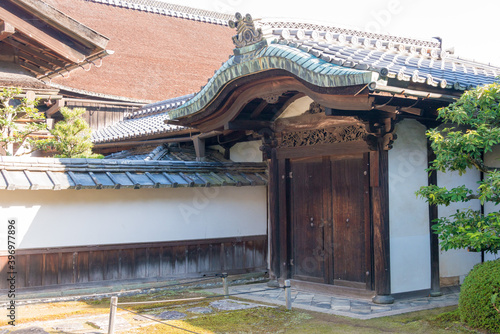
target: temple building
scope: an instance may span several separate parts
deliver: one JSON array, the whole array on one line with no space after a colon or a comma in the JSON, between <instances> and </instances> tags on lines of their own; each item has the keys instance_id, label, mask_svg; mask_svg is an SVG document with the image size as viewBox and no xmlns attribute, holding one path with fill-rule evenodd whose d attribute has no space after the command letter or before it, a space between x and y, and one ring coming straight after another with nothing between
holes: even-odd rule
<instances>
[{"instance_id":1,"label":"temple building","mask_svg":"<svg viewBox=\"0 0 500 334\"><path fill-rule=\"evenodd\" d=\"M437 110L456 100L465 90L497 80L500 68L460 58L442 47L440 39L421 40L359 31L323 24L271 19L257 19L237 13L232 17L154 2L98 0L76 1L77 7L64 7L64 0L8 0L14 4L46 3L82 21L71 23L79 29L96 29L102 44L86 57L112 48L115 52L103 59L102 69L77 70L69 78L57 77L45 83L77 104L121 103L122 110L108 111L121 116L93 129L94 150L106 155L105 159L0 158L0 216L18 219L20 240L18 244L23 288L81 284L106 284L118 280L153 280L220 273L267 272L273 282L291 278L297 287L375 297L374 302L391 303L395 297L416 293L439 295L441 285L458 285L475 263L481 262L481 253L440 250L437 236L431 232L432 219L452 213L458 207L431 207L414 194L423 185L473 184L480 179L479 172L471 171L462 176L442 173L429 174L425 171L434 157L424 132L439 125ZM146 36L129 21L144 18L169 26L153 48L140 38ZM116 35L115 42L109 28L124 21L130 26L122 33L138 41L132 50ZM9 47L25 47L21 40L10 41L18 32L16 25L13 34L7 38ZM24 63L43 68L43 59L35 65L28 59L13 62L27 70ZM32 80L51 78L53 72L41 74L32 71ZM500 154L500 149L485 157L493 163ZM1 6L0 19L8 23L4 12L11 9ZM476 210L482 207L478 200L467 203ZM0 254L0 267L7 262L4 252ZM70 94L87 94L77 99ZM198 88L199 76L206 76ZM484 205L485 212L494 209Z\"/></svg>"}]
</instances>

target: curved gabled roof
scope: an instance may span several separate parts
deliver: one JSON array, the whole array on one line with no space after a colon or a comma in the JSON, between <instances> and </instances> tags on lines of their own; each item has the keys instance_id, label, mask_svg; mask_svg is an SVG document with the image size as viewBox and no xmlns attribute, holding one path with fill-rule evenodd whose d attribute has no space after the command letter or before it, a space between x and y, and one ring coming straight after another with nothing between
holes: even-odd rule
<instances>
[{"instance_id":1,"label":"curved gabled roof","mask_svg":"<svg viewBox=\"0 0 500 334\"><path fill-rule=\"evenodd\" d=\"M323 61L313 55L292 46L277 44L272 44L253 55L247 60L240 62L238 58L233 57L223 64L222 66L196 96L191 99L182 106L170 112L170 115L173 119L191 114L203 108L216 96L218 91L228 83L237 78L273 69L285 70L305 81L320 87L335 87L368 84L377 78L371 72L343 67Z\"/></svg>"},{"instance_id":2,"label":"curved gabled roof","mask_svg":"<svg viewBox=\"0 0 500 334\"><path fill-rule=\"evenodd\" d=\"M180 107L169 112L172 119L191 115L203 109L231 82L239 78L264 71L276 69L284 70L296 77L319 87L331 87L352 86L382 80L390 85L396 81L421 84L420 89L425 90L425 86L453 90L465 90L475 86L494 82L500 73L500 68L468 60L460 59L448 51L442 50L440 40L429 41L370 33L318 24L297 23L289 21L260 20L255 22L258 28L249 34L248 39L252 34L263 36L261 41L256 40L244 46L238 45L234 56L224 63L204 87L189 101ZM248 38L238 26L238 33L242 38L233 37L235 44Z\"/></svg>"}]
</instances>

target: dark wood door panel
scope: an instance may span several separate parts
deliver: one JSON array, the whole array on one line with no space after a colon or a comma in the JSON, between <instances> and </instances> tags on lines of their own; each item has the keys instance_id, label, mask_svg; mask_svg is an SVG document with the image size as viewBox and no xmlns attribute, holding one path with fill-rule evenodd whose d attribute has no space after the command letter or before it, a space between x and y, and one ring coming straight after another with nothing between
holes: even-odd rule
<instances>
[{"instance_id":1,"label":"dark wood door panel","mask_svg":"<svg viewBox=\"0 0 500 334\"><path fill-rule=\"evenodd\" d=\"M325 261L326 255L324 249L324 207L323 196L325 180L324 179L324 162L322 158L310 158L306 159L290 160L291 194L291 217L293 233L292 240L292 257L293 261L292 270L292 276L299 278L306 279L317 282L324 282L325 278Z\"/></svg>"},{"instance_id":2,"label":"dark wood door panel","mask_svg":"<svg viewBox=\"0 0 500 334\"><path fill-rule=\"evenodd\" d=\"M359 282L365 282L366 278L365 257L365 182L366 176L363 155L357 155L355 156L344 157L341 160L333 158L331 159L332 187L332 209L333 219L334 261L333 275L335 280Z\"/></svg>"}]
</instances>

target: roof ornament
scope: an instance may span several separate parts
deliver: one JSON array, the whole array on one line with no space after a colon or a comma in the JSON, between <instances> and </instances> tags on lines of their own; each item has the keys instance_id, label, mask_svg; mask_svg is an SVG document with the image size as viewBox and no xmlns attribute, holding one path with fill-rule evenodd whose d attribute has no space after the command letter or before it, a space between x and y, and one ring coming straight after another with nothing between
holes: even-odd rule
<instances>
[{"instance_id":1,"label":"roof ornament","mask_svg":"<svg viewBox=\"0 0 500 334\"><path fill-rule=\"evenodd\" d=\"M237 35L233 36L233 42L237 48L241 48L247 46L255 44L263 40L263 34L260 28L256 29L252 18L250 14L246 14L244 18L241 13L237 12L235 15L236 21L229 20L229 27L237 29Z\"/></svg>"}]
</instances>

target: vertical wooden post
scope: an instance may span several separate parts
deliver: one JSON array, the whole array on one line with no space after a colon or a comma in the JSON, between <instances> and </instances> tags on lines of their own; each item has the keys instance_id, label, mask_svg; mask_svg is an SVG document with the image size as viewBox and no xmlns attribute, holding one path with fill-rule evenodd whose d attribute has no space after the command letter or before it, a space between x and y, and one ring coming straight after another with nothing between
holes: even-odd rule
<instances>
[{"instance_id":1,"label":"vertical wooden post","mask_svg":"<svg viewBox=\"0 0 500 334\"><path fill-rule=\"evenodd\" d=\"M279 213L278 227L279 229L279 248L280 276L282 279L286 279L290 277L289 266L290 256L289 258L290 251L290 243L289 226L287 214L287 192L288 188L287 185L289 177L288 173L289 170L286 159L278 159L278 196L279 200L277 204Z\"/></svg>"},{"instance_id":2,"label":"vertical wooden post","mask_svg":"<svg viewBox=\"0 0 500 334\"><path fill-rule=\"evenodd\" d=\"M275 147L271 149L270 159L268 159L269 177L268 187L269 203L270 227L269 233L270 241L270 269L272 278L276 279L280 277L280 249L279 244L280 240L279 225L279 199L278 193L279 177L277 156Z\"/></svg>"},{"instance_id":3,"label":"vertical wooden post","mask_svg":"<svg viewBox=\"0 0 500 334\"><path fill-rule=\"evenodd\" d=\"M228 281L227 279L228 275L227 273L223 273L222 275L223 289L225 298L228 298L229 292Z\"/></svg>"},{"instance_id":4,"label":"vertical wooden post","mask_svg":"<svg viewBox=\"0 0 500 334\"><path fill-rule=\"evenodd\" d=\"M285 294L286 302L286 306L287 310L291 310L292 308L291 288L291 285L290 280L285 280L284 282Z\"/></svg>"},{"instance_id":5,"label":"vertical wooden post","mask_svg":"<svg viewBox=\"0 0 500 334\"><path fill-rule=\"evenodd\" d=\"M374 279L376 295L373 299L373 302L381 304L388 304L393 303L394 299L391 295L390 254L389 215L388 152L379 146L378 151L370 152L370 182L372 194L373 243L374 255Z\"/></svg>"},{"instance_id":6,"label":"vertical wooden post","mask_svg":"<svg viewBox=\"0 0 500 334\"><path fill-rule=\"evenodd\" d=\"M438 218L438 209L437 205L433 205L429 204L429 221L430 243L431 276L431 288L430 295L434 297L441 296L442 294L440 287L439 258L439 242L438 235L434 233L432 228L434 224L433 221ZM428 177L428 185L437 185L437 171L432 171ZM430 143L428 140L428 167L431 167L431 163L436 157L430 145Z\"/></svg>"},{"instance_id":7,"label":"vertical wooden post","mask_svg":"<svg viewBox=\"0 0 500 334\"><path fill-rule=\"evenodd\" d=\"M118 299L118 297L111 297L110 306L110 314L108 330L108 334L114 334L114 331L116 314Z\"/></svg>"},{"instance_id":8,"label":"vertical wooden post","mask_svg":"<svg viewBox=\"0 0 500 334\"><path fill-rule=\"evenodd\" d=\"M204 139L200 139L199 136L195 136L194 138L193 136L193 143L195 150L196 156L196 160L199 161L204 161L205 157L205 141Z\"/></svg>"}]
</instances>

